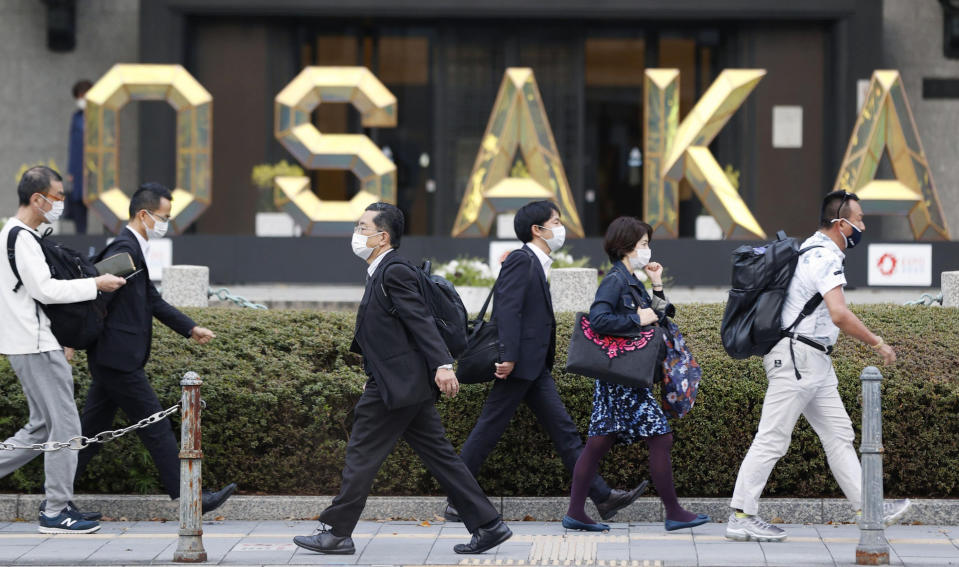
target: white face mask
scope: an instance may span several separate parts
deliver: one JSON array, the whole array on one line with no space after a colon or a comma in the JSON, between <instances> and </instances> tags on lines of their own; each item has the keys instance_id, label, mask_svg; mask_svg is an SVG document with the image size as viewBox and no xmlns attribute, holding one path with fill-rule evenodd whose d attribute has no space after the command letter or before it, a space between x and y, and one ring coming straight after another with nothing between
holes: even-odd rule
<instances>
[{"instance_id":1,"label":"white face mask","mask_svg":"<svg viewBox=\"0 0 959 567\"><path fill-rule=\"evenodd\" d=\"M365 235L354 232L351 242L351 246L354 254L363 260L367 260L373 252L373 248L368 247L368 238L382 234L382 231L369 235Z\"/></svg>"},{"instance_id":2,"label":"white face mask","mask_svg":"<svg viewBox=\"0 0 959 567\"><path fill-rule=\"evenodd\" d=\"M561 226L548 228L541 226L538 227L544 230L551 230L553 235L552 238L547 239L543 238L549 248L551 253L560 249L563 245L565 241L566 231L565 227Z\"/></svg>"},{"instance_id":3,"label":"white face mask","mask_svg":"<svg viewBox=\"0 0 959 567\"><path fill-rule=\"evenodd\" d=\"M638 249L635 254L628 257L631 268L634 270L642 269L651 261L651 249L647 248L645 249Z\"/></svg>"},{"instance_id":4,"label":"white face mask","mask_svg":"<svg viewBox=\"0 0 959 567\"><path fill-rule=\"evenodd\" d=\"M44 211L38 207L46 222L51 224L59 220L64 210L65 203L62 200L58 201L52 201L41 195L39 195L53 207L48 211Z\"/></svg>"},{"instance_id":5,"label":"white face mask","mask_svg":"<svg viewBox=\"0 0 959 567\"><path fill-rule=\"evenodd\" d=\"M168 230L168 221L163 221L159 220L147 211L145 211L154 221L154 227L152 228L147 227L146 230L148 240L163 238Z\"/></svg>"},{"instance_id":6,"label":"white face mask","mask_svg":"<svg viewBox=\"0 0 959 567\"><path fill-rule=\"evenodd\" d=\"M78 109L83 110L85 110L87 102L85 98L81 98L76 100L76 104Z\"/></svg>"}]
</instances>

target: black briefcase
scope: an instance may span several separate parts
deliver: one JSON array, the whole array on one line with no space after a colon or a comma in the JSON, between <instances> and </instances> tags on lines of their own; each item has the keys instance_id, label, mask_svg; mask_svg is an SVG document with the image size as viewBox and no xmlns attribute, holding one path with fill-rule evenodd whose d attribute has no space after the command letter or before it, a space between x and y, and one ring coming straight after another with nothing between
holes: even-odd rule
<instances>
[{"instance_id":1,"label":"black briefcase","mask_svg":"<svg viewBox=\"0 0 959 567\"><path fill-rule=\"evenodd\" d=\"M620 337L601 335L591 329L587 314L577 312L567 355L566 371L608 382L635 388L651 388L657 375L657 367L662 363L665 346L663 328L654 325L644 326L635 337Z\"/></svg>"},{"instance_id":2,"label":"black briefcase","mask_svg":"<svg viewBox=\"0 0 959 567\"><path fill-rule=\"evenodd\" d=\"M470 330L467 347L464 353L459 357L456 371L456 375L459 382L469 384L486 382L494 379L495 363L501 362L502 350L499 342L498 331L495 320L485 321L485 315L493 295L493 290L491 290L479 314L475 320L469 322Z\"/></svg>"}]
</instances>

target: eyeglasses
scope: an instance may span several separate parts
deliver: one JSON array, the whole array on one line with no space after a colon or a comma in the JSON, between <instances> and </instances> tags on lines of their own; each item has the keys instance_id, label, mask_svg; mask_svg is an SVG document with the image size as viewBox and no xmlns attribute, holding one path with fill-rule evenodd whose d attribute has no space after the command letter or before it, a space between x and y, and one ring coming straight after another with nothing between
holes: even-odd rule
<instances>
[{"instance_id":1,"label":"eyeglasses","mask_svg":"<svg viewBox=\"0 0 959 567\"><path fill-rule=\"evenodd\" d=\"M361 234L364 232L362 231L370 230L374 230L375 228L376 227L364 226L366 225L355 224L353 232L356 234Z\"/></svg>"},{"instance_id":2,"label":"eyeglasses","mask_svg":"<svg viewBox=\"0 0 959 567\"><path fill-rule=\"evenodd\" d=\"M144 213L145 211L154 221L163 222L169 222L171 218L170 216L155 215L149 211L148 211L144 209Z\"/></svg>"},{"instance_id":3,"label":"eyeglasses","mask_svg":"<svg viewBox=\"0 0 959 567\"><path fill-rule=\"evenodd\" d=\"M61 193L62 194L57 195L50 193L46 195L37 193L44 199L50 202L54 201L56 202L65 201L65 194Z\"/></svg>"}]
</instances>

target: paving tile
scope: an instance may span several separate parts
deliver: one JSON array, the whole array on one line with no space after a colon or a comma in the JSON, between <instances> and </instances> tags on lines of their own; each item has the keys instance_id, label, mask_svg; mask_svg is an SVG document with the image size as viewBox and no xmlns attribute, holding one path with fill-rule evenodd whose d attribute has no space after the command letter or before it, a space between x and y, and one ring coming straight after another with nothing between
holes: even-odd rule
<instances>
[{"instance_id":1,"label":"paving tile","mask_svg":"<svg viewBox=\"0 0 959 567\"><path fill-rule=\"evenodd\" d=\"M7 564L15 562L18 558L32 550L36 546L32 545L20 545L9 543L5 541L0 541L0 562Z\"/></svg>"},{"instance_id":2,"label":"paving tile","mask_svg":"<svg viewBox=\"0 0 959 567\"><path fill-rule=\"evenodd\" d=\"M806 563L827 564L833 564L833 558L826 546L821 543L810 543L764 542L760 544L767 562L776 565L802 565Z\"/></svg>"},{"instance_id":3,"label":"paving tile","mask_svg":"<svg viewBox=\"0 0 959 567\"><path fill-rule=\"evenodd\" d=\"M109 540L84 537L84 534L54 536L45 540L23 555L17 561L21 563L62 564L79 563L106 544Z\"/></svg>"},{"instance_id":4,"label":"paving tile","mask_svg":"<svg viewBox=\"0 0 959 567\"><path fill-rule=\"evenodd\" d=\"M953 559L948 559L932 557L924 557L900 556L903 564L906 567L948 566L959 565L959 560Z\"/></svg>"},{"instance_id":5,"label":"paving tile","mask_svg":"<svg viewBox=\"0 0 959 567\"><path fill-rule=\"evenodd\" d=\"M360 551L353 555L328 555L312 552L308 550L298 548L288 561L289 564L326 565L355 565L360 557Z\"/></svg>"},{"instance_id":6,"label":"paving tile","mask_svg":"<svg viewBox=\"0 0 959 567\"><path fill-rule=\"evenodd\" d=\"M106 541L104 545L86 558L87 562L100 563L114 563L147 562L151 561L166 549L169 543L165 540L153 539L116 538Z\"/></svg>"}]
</instances>

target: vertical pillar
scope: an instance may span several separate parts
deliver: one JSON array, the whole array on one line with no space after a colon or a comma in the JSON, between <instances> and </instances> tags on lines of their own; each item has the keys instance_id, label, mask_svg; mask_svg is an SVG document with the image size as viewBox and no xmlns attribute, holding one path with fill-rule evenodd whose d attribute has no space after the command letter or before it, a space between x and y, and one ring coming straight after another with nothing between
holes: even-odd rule
<instances>
[{"instance_id":1,"label":"vertical pillar","mask_svg":"<svg viewBox=\"0 0 959 567\"><path fill-rule=\"evenodd\" d=\"M180 520L178 545L173 558L174 562L191 563L206 562L207 556L202 540L202 506L201 473L202 454L201 445L201 407L200 388L202 381L196 373L191 371L185 374L180 383L182 388L181 409L181 449L179 454L181 466L180 481L179 516Z\"/></svg>"},{"instance_id":2,"label":"vertical pillar","mask_svg":"<svg viewBox=\"0 0 959 567\"><path fill-rule=\"evenodd\" d=\"M883 515L882 430L881 397L880 388L883 377L877 367L869 366L864 369L861 375L862 389L862 437L860 450L862 463L862 517L860 521L860 540L856 550L856 563L860 565L889 565L889 546L884 534Z\"/></svg>"}]
</instances>

